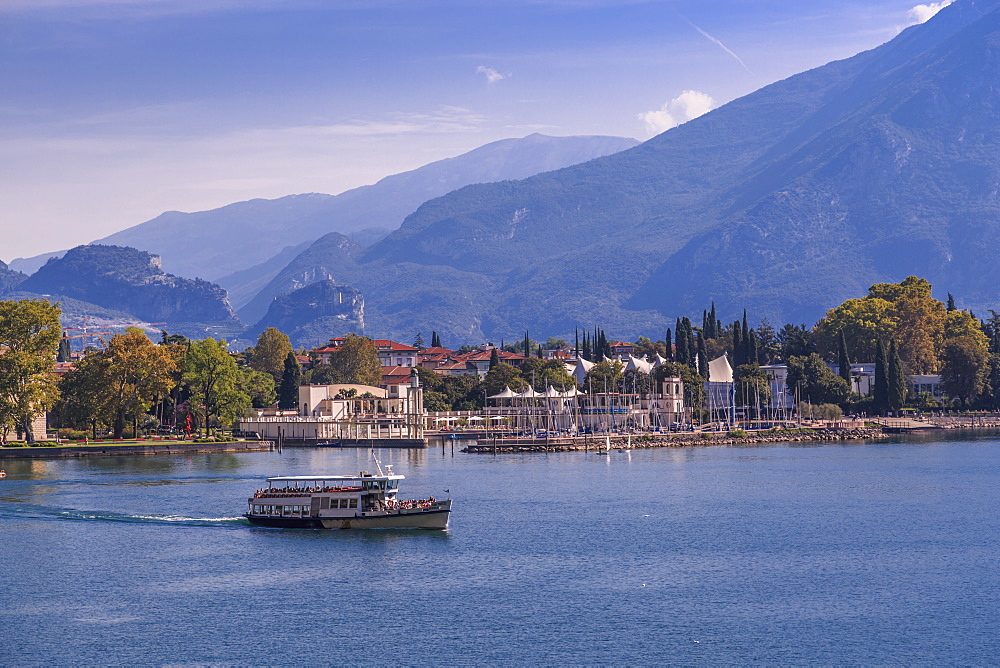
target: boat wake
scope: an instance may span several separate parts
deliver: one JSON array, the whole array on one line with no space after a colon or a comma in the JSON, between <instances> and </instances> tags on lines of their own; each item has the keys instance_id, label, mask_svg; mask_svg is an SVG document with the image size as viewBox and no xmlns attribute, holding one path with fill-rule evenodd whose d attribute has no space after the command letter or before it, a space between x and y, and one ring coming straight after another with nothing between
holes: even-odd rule
<instances>
[{"instance_id":1,"label":"boat wake","mask_svg":"<svg viewBox=\"0 0 1000 668\"><path fill-rule=\"evenodd\" d=\"M23 506L2 515L10 518L41 519L69 521L89 521L182 526L213 527L237 526L244 527L250 525L243 516L205 518L170 515L146 515L119 513L108 511L94 511Z\"/></svg>"}]
</instances>

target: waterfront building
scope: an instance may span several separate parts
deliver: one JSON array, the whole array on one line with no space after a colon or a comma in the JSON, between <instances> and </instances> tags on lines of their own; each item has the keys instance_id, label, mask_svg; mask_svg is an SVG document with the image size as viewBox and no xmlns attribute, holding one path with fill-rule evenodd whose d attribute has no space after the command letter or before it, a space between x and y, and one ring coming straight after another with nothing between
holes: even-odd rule
<instances>
[{"instance_id":1,"label":"waterfront building","mask_svg":"<svg viewBox=\"0 0 1000 668\"><path fill-rule=\"evenodd\" d=\"M290 439L308 442L345 440L404 439L410 440L423 439L425 418L422 389L416 371L410 367L404 383L402 373L388 376L389 382L383 387L349 384L300 386L298 412L293 415L263 415L241 419L240 429L247 432L256 432L264 439Z\"/></svg>"}]
</instances>

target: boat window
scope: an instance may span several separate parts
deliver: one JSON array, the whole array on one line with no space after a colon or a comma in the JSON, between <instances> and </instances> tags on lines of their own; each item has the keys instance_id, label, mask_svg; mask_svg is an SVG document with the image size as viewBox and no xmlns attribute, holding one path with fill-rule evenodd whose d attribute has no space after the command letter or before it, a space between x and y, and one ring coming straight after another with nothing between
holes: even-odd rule
<instances>
[{"instance_id":1,"label":"boat window","mask_svg":"<svg viewBox=\"0 0 1000 668\"><path fill-rule=\"evenodd\" d=\"M388 488L391 489L396 489L398 486L398 481L394 480L392 480L388 482Z\"/></svg>"},{"instance_id":2,"label":"boat window","mask_svg":"<svg viewBox=\"0 0 1000 668\"><path fill-rule=\"evenodd\" d=\"M292 506L283 506L283 515L291 515L292 510Z\"/></svg>"},{"instance_id":3,"label":"boat window","mask_svg":"<svg viewBox=\"0 0 1000 668\"><path fill-rule=\"evenodd\" d=\"M349 501L348 508L357 508L357 499L350 499Z\"/></svg>"}]
</instances>

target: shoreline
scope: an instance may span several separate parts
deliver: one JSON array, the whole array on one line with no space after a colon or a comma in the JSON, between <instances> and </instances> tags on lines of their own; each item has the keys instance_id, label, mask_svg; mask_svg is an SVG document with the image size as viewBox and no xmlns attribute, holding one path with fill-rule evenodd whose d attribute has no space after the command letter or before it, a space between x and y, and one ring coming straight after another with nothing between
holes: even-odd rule
<instances>
[{"instance_id":1,"label":"shoreline","mask_svg":"<svg viewBox=\"0 0 1000 668\"><path fill-rule=\"evenodd\" d=\"M102 443L87 445L36 446L20 447L0 447L0 459L12 459L67 458L97 456L188 454L221 453L226 452L260 452L273 450L274 446L272 441L243 441L208 443L180 442L152 442Z\"/></svg>"},{"instance_id":2,"label":"shoreline","mask_svg":"<svg viewBox=\"0 0 1000 668\"><path fill-rule=\"evenodd\" d=\"M844 429L799 429L778 431L746 432L746 436L735 436L727 432L709 432L653 435L643 434L632 438L631 449L643 449L719 445L748 445L773 443L863 441L886 440L898 437L898 433L889 433L882 427L859 427ZM588 440L581 439L571 444L547 445L543 442L536 445L520 445L497 443L485 443L466 446L460 452L479 454L538 452L603 451L603 437L595 437ZM611 449L622 449L628 445L628 437L615 436L610 439Z\"/></svg>"}]
</instances>

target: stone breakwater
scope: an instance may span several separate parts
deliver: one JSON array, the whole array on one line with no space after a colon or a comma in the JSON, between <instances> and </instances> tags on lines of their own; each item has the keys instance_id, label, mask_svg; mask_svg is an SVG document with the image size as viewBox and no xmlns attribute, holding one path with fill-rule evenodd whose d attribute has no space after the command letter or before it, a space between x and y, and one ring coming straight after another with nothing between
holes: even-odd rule
<instances>
[{"instance_id":1,"label":"stone breakwater","mask_svg":"<svg viewBox=\"0 0 1000 668\"><path fill-rule=\"evenodd\" d=\"M847 429L810 429L779 431L748 432L744 435L730 432L711 432L678 434L636 435L631 440L631 449L720 445L748 445L773 443L840 441L881 439L887 437L882 427L858 427ZM468 453L509 453L601 450L604 444L603 437L584 438L579 436L572 444L547 445L542 441L536 444L505 444L500 441L494 443L490 441L467 446L461 450ZM610 439L611 446L614 450L628 447L628 437L616 436Z\"/></svg>"}]
</instances>

